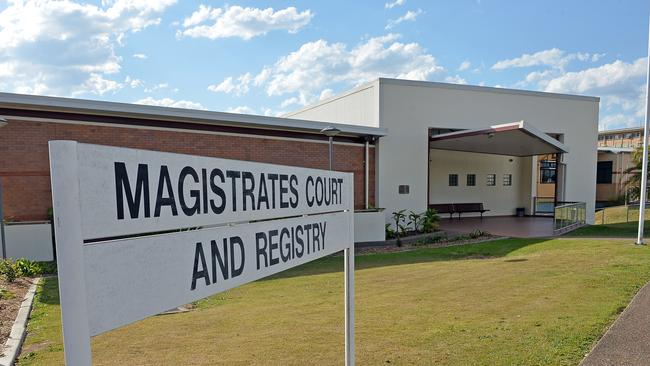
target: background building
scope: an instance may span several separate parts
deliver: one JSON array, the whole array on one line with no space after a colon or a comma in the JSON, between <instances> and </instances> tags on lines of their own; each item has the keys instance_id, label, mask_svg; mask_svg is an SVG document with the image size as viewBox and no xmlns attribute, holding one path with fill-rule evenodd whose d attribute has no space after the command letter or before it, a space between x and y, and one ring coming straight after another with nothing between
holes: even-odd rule
<instances>
[{"instance_id":1,"label":"background building","mask_svg":"<svg viewBox=\"0 0 650 366\"><path fill-rule=\"evenodd\" d=\"M642 145L643 141L643 127L633 127L635 128L630 128L611 130L600 131L598 134L598 147L630 148L634 148Z\"/></svg>"},{"instance_id":2,"label":"background building","mask_svg":"<svg viewBox=\"0 0 650 366\"><path fill-rule=\"evenodd\" d=\"M52 206L49 171L48 140L75 140L79 142L171 152L324 169L328 169L328 138L319 131L330 125L321 122L128 104L0 93L0 116L9 122L0 129L0 182L3 188L1 203L4 210L4 220L10 223L6 227L6 242L10 244L7 255L14 258L25 257L47 260L52 257L51 232L48 213ZM375 140L386 133L382 128L356 125L337 124L340 134L335 138L333 169L355 173L355 208L363 209L374 203ZM366 240L383 239L384 230L383 225L368 236L361 231L358 236Z\"/></svg>"},{"instance_id":3,"label":"background building","mask_svg":"<svg viewBox=\"0 0 650 366\"><path fill-rule=\"evenodd\" d=\"M598 145L597 182L596 198L598 206L604 206L623 203L628 201L626 195L626 187L625 183L630 176L624 172L633 165L632 154L635 148L642 146L643 142L643 127L634 127L634 128L600 131L598 135Z\"/></svg>"},{"instance_id":4,"label":"background building","mask_svg":"<svg viewBox=\"0 0 650 366\"><path fill-rule=\"evenodd\" d=\"M42 243L51 203L48 146L49 140L74 140L82 142L324 169L328 169L328 140L320 130L334 125L341 133L335 137L334 169L355 173L355 241L384 240L384 224L391 221L391 213L398 210L424 212L430 204L451 203L482 203L488 216L509 216L521 211L528 215L547 214L566 201L582 202L586 207L586 222L593 222L596 191L596 148L599 98L507 89L391 79L380 79L280 118L94 101L0 93L0 116L9 122L0 129L0 181L4 188L4 219L12 222L13 241L20 226L24 243ZM41 237L33 239L38 228ZM21 253L9 253L16 258ZM386 208L383 212L372 207Z\"/></svg>"}]
</instances>

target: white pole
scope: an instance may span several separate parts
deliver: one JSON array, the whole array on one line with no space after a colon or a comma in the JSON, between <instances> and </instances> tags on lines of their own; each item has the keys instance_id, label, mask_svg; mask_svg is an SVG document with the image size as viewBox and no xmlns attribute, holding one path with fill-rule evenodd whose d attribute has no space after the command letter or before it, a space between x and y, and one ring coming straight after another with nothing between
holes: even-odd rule
<instances>
[{"instance_id":1,"label":"white pole","mask_svg":"<svg viewBox=\"0 0 650 366\"><path fill-rule=\"evenodd\" d=\"M4 224L3 200L3 195L2 182L0 182L0 240L2 244L2 258L5 259L7 258L6 247L5 237Z\"/></svg>"},{"instance_id":2,"label":"white pole","mask_svg":"<svg viewBox=\"0 0 650 366\"><path fill-rule=\"evenodd\" d=\"M92 364L91 353L90 334L88 322L85 283L83 253L83 244L79 188L77 142L71 141L50 141L49 147L52 195L54 214L55 236L57 255L57 263L65 361L67 366L88 366Z\"/></svg>"},{"instance_id":3,"label":"white pole","mask_svg":"<svg viewBox=\"0 0 650 366\"><path fill-rule=\"evenodd\" d=\"M648 148L650 124L650 120L649 116L650 112L650 23L649 28L648 53L646 83L646 109L643 142L642 173L641 179L640 196L639 217L638 234L636 244L643 245L644 221L645 206L647 197L648 155Z\"/></svg>"},{"instance_id":4,"label":"white pole","mask_svg":"<svg viewBox=\"0 0 650 366\"><path fill-rule=\"evenodd\" d=\"M354 184L350 184L349 197L350 197L349 212L350 221L349 224L349 247L344 250L344 263L345 293L344 297L345 305L345 366L355 366L355 303L354 298L355 294L354 289L355 254L354 237L354 221L353 217L354 207Z\"/></svg>"}]
</instances>

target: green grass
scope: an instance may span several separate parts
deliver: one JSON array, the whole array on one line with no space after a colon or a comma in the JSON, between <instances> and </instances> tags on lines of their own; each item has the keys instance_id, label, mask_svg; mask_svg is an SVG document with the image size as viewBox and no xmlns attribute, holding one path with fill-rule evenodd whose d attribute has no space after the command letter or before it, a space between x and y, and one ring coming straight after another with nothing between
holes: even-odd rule
<instances>
[{"instance_id":1,"label":"green grass","mask_svg":"<svg viewBox=\"0 0 650 366\"><path fill-rule=\"evenodd\" d=\"M575 239L533 240L512 239L466 246L358 256L356 278L356 344L358 365L398 364L491 365L576 365L635 294L650 278L650 248L633 246L624 241ZM93 338L93 356L95 365L133 365L334 365L343 364L343 282L341 257L328 257L265 280L255 282L197 302L197 309L188 313L152 317ZM63 360L56 281L50 278L40 287L20 365L60 365Z\"/></svg>"},{"instance_id":2,"label":"green grass","mask_svg":"<svg viewBox=\"0 0 650 366\"><path fill-rule=\"evenodd\" d=\"M567 234L565 236L578 237L623 237L636 238L638 229L638 221L639 209L630 209L628 217L627 209L625 206L607 207L604 211L596 211L595 220L595 224L582 227ZM644 226L644 236L650 235L650 220L646 220ZM646 209L646 217L650 217L650 209ZM603 214L605 219L603 224Z\"/></svg>"},{"instance_id":3,"label":"green grass","mask_svg":"<svg viewBox=\"0 0 650 366\"><path fill-rule=\"evenodd\" d=\"M599 211L595 213L595 224L616 224L630 222L638 222L639 211L638 209L630 208L628 214L628 210L626 206L615 206L613 207L608 207L603 210ZM646 217L650 217L650 209L646 209L645 213Z\"/></svg>"},{"instance_id":4,"label":"green grass","mask_svg":"<svg viewBox=\"0 0 650 366\"><path fill-rule=\"evenodd\" d=\"M623 222L623 223L599 225L590 225L582 227L566 234L566 236L573 237L617 237L622 238L627 237L632 238L636 238L638 234L638 222ZM650 236L650 220L646 220L644 223L644 236L646 237Z\"/></svg>"},{"instance_id":5,"label":"green grass","mask_svg":"<svg viewBox=\"0 0 650 366\"><path fill-rule=\"evenodd\" d=\"M13 298L14 296L14 294L10 291L3 288L0 288L0 300L4 300Z\"/></svg>"}]
</instances>

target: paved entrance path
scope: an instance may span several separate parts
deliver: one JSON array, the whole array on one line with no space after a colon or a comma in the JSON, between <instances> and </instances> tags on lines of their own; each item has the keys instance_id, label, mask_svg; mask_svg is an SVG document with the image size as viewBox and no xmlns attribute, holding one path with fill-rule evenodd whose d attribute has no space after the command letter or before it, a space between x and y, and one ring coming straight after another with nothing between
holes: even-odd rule
<instances>
[{"instance_id":1,"label":"paved entrance path","mask_svg":"<svg viewBox=\"0 0 650 366\"><path fill-rule=\"evenodd\" d=\"M594 348L580 364L582 366L605 366L614 365L645 366L650 365L650 282L639 291L632 301Z\"/></svg>"}]
</instances>

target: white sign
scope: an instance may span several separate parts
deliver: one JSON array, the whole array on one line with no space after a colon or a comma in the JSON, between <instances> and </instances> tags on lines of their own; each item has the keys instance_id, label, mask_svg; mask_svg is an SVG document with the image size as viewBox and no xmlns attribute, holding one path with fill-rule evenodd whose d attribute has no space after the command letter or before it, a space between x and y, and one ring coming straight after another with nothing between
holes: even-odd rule
<instances>
[{"instance_id":1,"label":"white sign","mask_svg":"<svg viewBox=\"0 0 650 366\"><path fill-rule=\"evenodd\" d=\"M103 238L147 232L157 232L183 228L347 210L352 200L351 195L352 175L345 173L177 154L82 144L78 144L80 191L80 199L84 239Z\"/></svg>"},{"instance_id":2,"label":"white sign","mask_svg":"<svg viewBox=\"0 0 650 366\"><path fill-rule=\"evenodd\" d=\"M273 274L345 249L346 297L346 365L354 364L353 319L353 174L204 157L84 144L71 141L51 141L50 146L51 174L66 363L70 365L91 365L90 337L164 311Z\"/></svg>"}]
</instances>

